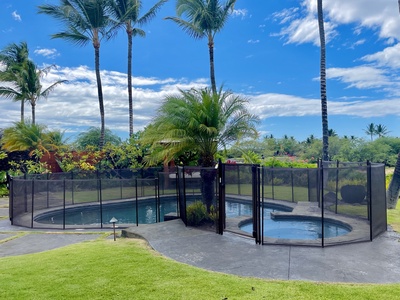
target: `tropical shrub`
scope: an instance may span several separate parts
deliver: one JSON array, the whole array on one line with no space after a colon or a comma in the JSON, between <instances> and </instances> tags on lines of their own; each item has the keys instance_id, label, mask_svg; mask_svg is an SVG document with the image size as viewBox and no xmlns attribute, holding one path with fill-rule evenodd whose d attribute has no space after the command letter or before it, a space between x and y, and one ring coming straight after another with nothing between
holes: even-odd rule
<instances>
[{"instance_id":1,"label":"tropical shrub","mask_svg":"<svg viewBox=\"0 0 400 300\"><path fill-rule=\"evenodd\" d=\"M186 213L187 217L187 221L188 225L194 226L198 226L205 222L208 218L207 209L205 204L201 201L195 201L195 202L187 206Z\"/></svg>"},{"instance_id":2,"label":"tropical shrub","mask_svg":"<svg viewBox=\"0 0 400 300\"><path fill-rule=\"evenodd\" d=\"M0 197L2 197L8 195L8 190L6 184L7 179L5 171L0 171Z\"/></svg>"}]
</instances>

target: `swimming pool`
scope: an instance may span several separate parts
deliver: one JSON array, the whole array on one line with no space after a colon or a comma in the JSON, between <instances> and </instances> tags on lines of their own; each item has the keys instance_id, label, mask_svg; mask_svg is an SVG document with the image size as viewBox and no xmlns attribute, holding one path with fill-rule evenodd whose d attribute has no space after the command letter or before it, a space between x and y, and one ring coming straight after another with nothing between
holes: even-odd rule
<instances>
[{"instance_id":1,"label":"swimming pool","mask_svg":"<svg viewBox=\"0 0 400 300\"><path fill-rule=\"evenodd\" d=\"M177 211L177 205L176 201L163 201L159 206L159 212L157 210L155 201L141 201L138 206L138 216L136 213L136 203L133 201L128 201L109 204L103 204L101 212L98 205L83 206L68 208L65 211L65 225L97 225L102 223L108 223L113 217L117 219L119 224L134 224L138 221L139 224L149 224L164 221L164 215ZM63 210L54 211L45 213L36 216L35 221L36 222L44 224L63 224L64 220L64 214Z\"/></svg>"},{"instance_id":2,"label":"swimming pool","mask_svg":"<svg viewBox=\"0 0 400 300\"><path fill-rule=\"evenodd\" d=\"M164 216L168 214L177 212L177 204L176 200L165 200L160 203L158 211L155 201L138 201L138 214L136 214L136 201L131 201L103 204L101 212L98 205L90 205L73 207L65 209L65 215L63 210L56 210L40 214L35 217L35 222L43 224L53 224L58 225L63 224L65 216L65 225L73 225L77 226L107 224L113 217L118 220L117 224L149 224L164 221ZM322 237L322 226L320 218L306 218L302 217L286 219L284 218L274 219L270 216L275 212L289 212L293 209L280 205L269 204L264 204L264 222L263 226L264 236L272 238L285 239L314 240ZM243 201L235 201L231 200L226 202L225 210L226 214L226 218L231 219L242 217L248 217L249 221L236 224L240 230L249 234L253 233L253 224L251 220L252 214L252 206L249 202ZM324 225L324 237L327 238L335 237L344 235L351 231L349 226L330 220L325 220Z\"/></svg>"},{"instance_id":3,"label":"swimming pool","mask_svg":"<svg viewBox=\"0 0 400 300\"><path fill-rule=\"evenodd\" d=\"M309 218L301 217L295 218L274 220L268 216L264 218L264 236L271 238L284 239L311 240L322 238L322 223L320 218ZM351 230L349 227L334 221L325 219L324 222L324 238L331 238L341 236L348 234ZM246 223L239 228L248 233L252 233L253 229L253 223Z\"/></svg>"}]
</instances>

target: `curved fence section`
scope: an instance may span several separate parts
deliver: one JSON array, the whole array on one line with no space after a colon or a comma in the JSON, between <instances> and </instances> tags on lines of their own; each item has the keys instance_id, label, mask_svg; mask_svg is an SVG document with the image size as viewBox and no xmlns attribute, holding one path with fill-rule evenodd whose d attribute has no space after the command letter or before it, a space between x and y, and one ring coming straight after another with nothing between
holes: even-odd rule
<instances>
[{"instance_id":1,"label":"curved fence section","mask_svg":"<svg viewBox=\"0 0 400 300\"><path fill-rule=\"evenodd\" d=\"M63 173L36 175L14 178L10 181L10 215L12 224L33 228L99 228L109 226L112 218L118 219L118 224L132 224L151 223L180 218L186 225L214 231L221 234L225 231L229 231L254 238L256 243L325 246L372 240L387 229L385 181L385 166L381 164L357 163L321 162L317 168L302 169L288 168L269 168L247 164L219 164L217 168L179 167L172 169L109 170L101 172Z\"/></svg>"},{"instance_id":2,"label":"curved fence section","mask_svg":"<svg viewBox=\"0 0 400 300\"><path fill-rule=\"evenodd\" d=\"M110 225L110 221L113 217L117 218L119 224L129 224L150 223L163 221L166 215L171 218L178 216L176 187L177 182L175 172L162 172L158 169L141 170L114 170L105 172L57 173L13 178L10 183L10 218L13 225L35 228L57 228L62 229L85 228L100 228Z\"/></svg>"}]
</instances>

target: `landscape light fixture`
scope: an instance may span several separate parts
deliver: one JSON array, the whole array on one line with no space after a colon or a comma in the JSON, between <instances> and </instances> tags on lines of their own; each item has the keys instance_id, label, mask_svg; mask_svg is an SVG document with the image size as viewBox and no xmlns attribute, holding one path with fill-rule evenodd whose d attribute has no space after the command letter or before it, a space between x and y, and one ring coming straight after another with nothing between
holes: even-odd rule
<instances>
[{"instance_id":1,"label":"landscape light fixture","mask_svg":"<svg viewBox=\"0 0 400 300\"><path fill-rule=\"evenodd\" d=\"M114 217L109 221L109 222L113 224L114 241L116 241L116 236L115 227L115 223L119 221Z\"/></svg>"}]
</instances>

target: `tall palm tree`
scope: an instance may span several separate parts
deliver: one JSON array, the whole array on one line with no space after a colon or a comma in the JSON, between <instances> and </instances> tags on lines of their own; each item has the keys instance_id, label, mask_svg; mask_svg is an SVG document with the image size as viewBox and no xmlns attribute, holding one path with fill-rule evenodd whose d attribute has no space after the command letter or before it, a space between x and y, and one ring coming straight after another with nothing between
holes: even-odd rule
<instances>
[{"instance_id":1,"label":"tall palm tree","mask_svg":"<svg viewBox=\"0 0 400 300\"><path fill-rule=\"evenodd\" d=\"M329 147L329 140L328 117L327 101L326 86L326 52L325 37L324 24L323 11L322 0L317 0L317 9L319 29L320 45L320 88L321 100L322 122L323 144L323 161L329 161L329 155L328 151Z\"/></svg>"},{"instance_id":2,"label":"tall palm tree","mask_svg":"<svg viewBox=\"0 0 400 300\"><path fill-rule=\"evenodd\" d=\"M394 209L396 208L400 193L400 153L399 151L398 155L393 175L392 180L391 180L387 190L386 193L387 208L390 209ZM399 14L400 12L400 0L398 2L399 10Z\"/></svg>"},{"instance_id":3,"label":"tall palm tree","mask_svg":"<svg viewBox=\"0 0 400 300\"><path fill-rule=\"evenodd\" d=\"M104 110L103 95L100 71L100 46L103 38L108 39L112 37L111 29L116 25L110 17L110 9L109 0L60 0L60 6L47 4L39 6L39 13L46 14L62 22L66 26L65 31L60 32L52 35L52 38L60 38L79 46L83 46L91 42L94 48L95 54L95 67L97 86L101 123L101 135L99 144L100 150L104 145L104 139L105 123Z\"/></svg>"},{"instance_id":4,"label":"tall palm tree","mask_svg":"<svg viewBox=\"0 0 400 300\"><path fill-rule=\"evenodd\" d=\"M369 123L364 131L367 135L370 135L371 141L373 141L373 137L376 133L376 127L374 123L370 123L370 125Z\"/></svg>"},{"instance_id":5,"label":"tall palm tree","mask_svg":"<svg viewBox=\"0 0 400 300\"><path fill-rule=\"evenodd\" d=\"M47 67L43 69L38 69L36 65L32 61L28 61L26 70L23 70L22 74L23 82L21 89L25 98L28 100L31 105L32 115L32 124L35 124L35 110L37 102L42 98L47 98L50 92L54 90L55 87L63 83L67 82L67 80L58 80L46 88L44 90L41 82L41 78L47 74L54 66L52 65Z\"/></svg>"},{"instance_id":6,"label":"tall palm tree","mask_svg":"<svg viewBox=\"0 0 400 300\"><path fill-rule=\"evenodd\" d=\"M26 42L22 42L19 44L12 43L5 47L0 53L0 61L5 67L4 71L0 71L0 81L18 84L20 72L21 68L24 68L24 66L28 60L29 50ZM14 101L21 101L21 122L25 121L24 120L24 107L25 99L20 98L15 94L9 97ZM1 90L7 87L1 86L0 89Z\"/></svg>"},{"instance_id":7,"label":"tall palm tree","mask_svg":"<svg viewBox=\"0 0 400 300\"><path fill-rule=\"evenodd\" d=\"M160 0L142 16L140 16L140 12L142 5L142 0L113 0L111 3L113 14L119 24L125 28L128 39L128 66L127 70L128 86L129 117L129 132L130 138L133 134L133 111L132 88L132 40L134 36L138 36L145 37L145 31L135 26L143 26L153 18L154 18L158 10L168 0Z\"/></svg>"},{"instance_id":8,"label":"tall palm tree","mask_svg":"<svg viewBox=\"0 0 400 300\"><path fill-rule=\"evenodd\" d=\"M210 75L211 85L213 93L217 93L215 78L214 63L214 38L217 32L221 31L228 19L230 12L233 11L236 0L228 0L223 4L218 0L177 0L176 7L176 11L177 17L167 17L166 19L173 21L191 36L196 39L200 39L206 37L208 41L210 64ZM186 20L182 18L183 15L186 19Z\"/></svg>"},{"instance_id":9,"label":"tall palm tree","mask_svg":"<svg viewBox=\"0 0 400 300\"><path fill-rule=\"evenodd\" d=\"M50 66L43 69L38 69L32 60L28 60L23 66L18 68L19 72L18 76L18 80L15 82L13 87L9 86L0 86L0 95L4 96L7 98L17 99L23 101L29 101L31 105L32 113L32 124L35 124L35 111L36 105L38 100L42 98L47 98L50 92L58 85L62 83L66 82L66 80L59 80L52 84L44 90L41 82L41 78L48 73L49 70L55 66Z\"/></svg>"}]
</instances>

